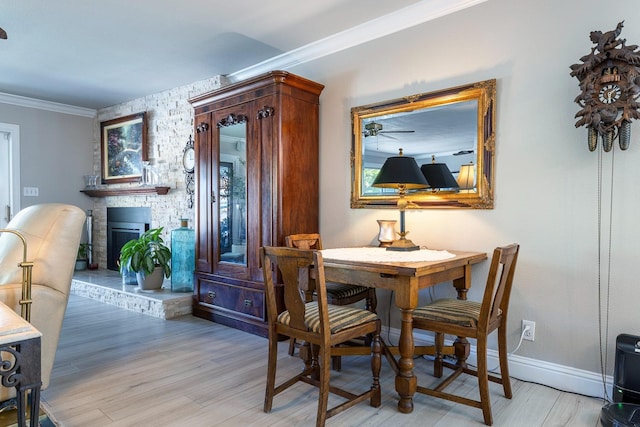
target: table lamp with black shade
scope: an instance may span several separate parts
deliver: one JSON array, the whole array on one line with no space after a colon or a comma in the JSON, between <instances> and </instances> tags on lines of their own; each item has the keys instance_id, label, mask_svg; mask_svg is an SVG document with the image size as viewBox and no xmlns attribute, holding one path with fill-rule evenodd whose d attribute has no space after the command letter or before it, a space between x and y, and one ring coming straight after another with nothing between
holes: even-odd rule
<instances>
[{"instance_id":1,"label":"table lamp with black shade","mask_svg":"<svg viewBox=\"0 0 640 427\"><path fill-rule=\"evenodd\" d=\"M417 250L421 249L410 240L406 238L407 231L405 229L405 209L408 203L405 197L407 190L416 189L427 188L429 185L413 157L404 156L401 148L398 156L388 157L371 185L374 187L385 188L393 188L398 190L399 194L397 205L400 212L400 239L396 240L389 246L385 249L395 251L411 251Z\"/></svg>"}]
</instances>

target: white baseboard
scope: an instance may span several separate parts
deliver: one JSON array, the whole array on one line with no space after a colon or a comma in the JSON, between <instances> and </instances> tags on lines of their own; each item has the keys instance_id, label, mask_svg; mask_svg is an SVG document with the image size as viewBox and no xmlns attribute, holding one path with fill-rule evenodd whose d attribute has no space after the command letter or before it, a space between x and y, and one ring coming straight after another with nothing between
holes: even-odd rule
<instances>
[{"instance_id":1,"label":"white baseboard","mask_svg":"<svg viewBox=\"0 0 640 427\"><path fill-rule=\"evenodd\" d=\"M510 377L521 380L541 384L561 390L604 399L604 392L601 374L571 367L516 355L510 355L509 360ZM414 335L416 345L433 345L433 337L428 334L415 330ZM394 343L398 342L400 333L399 329L383 327L382 336ZM489 349L488 354L488 360L489 370L499 366L497 350ZM468 361L471 365L476 363L476 347L472 344ZM612 376L606 376L607 392L610 398L612 394ZM451 344L450 340L447 344Z\"/></svg>"}]
</instances>

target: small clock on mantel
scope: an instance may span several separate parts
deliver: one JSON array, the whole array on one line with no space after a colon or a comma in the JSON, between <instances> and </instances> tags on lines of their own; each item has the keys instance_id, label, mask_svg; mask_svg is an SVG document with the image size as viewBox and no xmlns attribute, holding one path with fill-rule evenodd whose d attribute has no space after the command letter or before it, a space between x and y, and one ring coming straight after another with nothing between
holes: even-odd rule
<instances>
[{"instance_id":1,"label":"small clock on mantel","mask_svg":"<svg viewBox=\"0 0 640 427\"><path fill-rule=\"evenodd\" d=\"M195 189L194 175L195 167L195 157L194 142L191 135L190 135L188 140L183 151L183 155L182 160L184 170L185 178L185 184L187 195L189 196L188 203L188 208L193 208L193 204Z\"/></svg>"},{"instance_id":2,"label":"small clock on mantel","mask_svg":"<svg viewBox=\"0 0 640 427\"><path fill-rule=\"evenodd\" d=\"M618 138L620 149L627 150L630 142L631 120L640 118L640 103L636 102L640 94L640 53L637 45L627 45L625 39L619 39L623 26L623 21L617 24L616 29L607 32L595 31L590 32L590 39L596 45L591 48L591 52L580 59L583 63L571 65L571 76L578 78L581 92L574 100L583 108L574 117L580 117L575 126L586 126L588 130L588 149L595 152L599 138L602 142L604 151L608 152L612 149L614 140Z\"/></svg>"}]
</instances>

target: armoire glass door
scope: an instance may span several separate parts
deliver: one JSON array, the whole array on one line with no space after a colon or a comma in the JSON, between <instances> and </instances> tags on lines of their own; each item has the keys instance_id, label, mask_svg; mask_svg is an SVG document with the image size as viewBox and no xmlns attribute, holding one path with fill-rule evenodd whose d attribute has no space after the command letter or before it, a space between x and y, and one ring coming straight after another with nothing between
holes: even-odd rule
<instances>
[{"instance_id":1,"label":"armoire glass door","mask_svg":"<svg viewBox=\"0 0 640 427\"><path fill-rule=\"evenodd\" d=\"M247 229L247 182L246 155L247 124L242 115L237 117L232 115L218 124L219 130L219 154L218 181L219 185L218 194L218 235L220 262L246 265L247 261L246 237Z\"/></svg>"}]
</instances>

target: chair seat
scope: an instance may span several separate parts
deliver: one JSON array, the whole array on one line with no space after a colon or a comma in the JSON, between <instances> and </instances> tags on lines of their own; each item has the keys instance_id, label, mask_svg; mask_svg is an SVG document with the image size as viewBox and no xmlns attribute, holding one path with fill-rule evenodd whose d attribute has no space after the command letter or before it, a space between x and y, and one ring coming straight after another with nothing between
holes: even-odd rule
<instances>
[{"instance_id":1,"label":"chair seat","mask_svg":"<svg viewBox=\"0 0 640 427\"><path fill-rule=\"evenodd\" d=\"M328 304L329 327L331 333L336 333L349 328L369 322L377 321L377 315L367 310L360 309L344 306L339 306ZM311 332L320 333L320 320L317 302L310 302L305 304L305 323ZM287 310L278 315L277 322L288 326L290 321L289 311Z\"/></svg>"},{"instance_id":2,"label":"chair seat","mask_svg":"<svg viewBox=\"0 0 640 427\"><path fill-rule=\"evenodd\" d=\"M413 313L413 318L454 324L466 327L477 327L478 322L480 315L481 303L475 301L452 299L440 299L429 304L415 309Z\"/></svg>"},{"instance_id":3,"label":"chair seat","mask_svg":"<svg viewBox=\"0 0 640 427\"><path fill-rule=\"evenodd\" d=\"M370 288L362 286L351 285L347 284L333 283L326 283L326 289L328 298L333 299L346 299L361 294L367 294Z\"/></svg>"}]
</instances>

